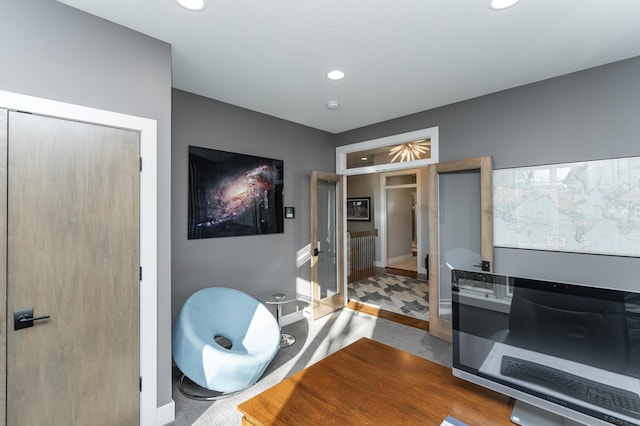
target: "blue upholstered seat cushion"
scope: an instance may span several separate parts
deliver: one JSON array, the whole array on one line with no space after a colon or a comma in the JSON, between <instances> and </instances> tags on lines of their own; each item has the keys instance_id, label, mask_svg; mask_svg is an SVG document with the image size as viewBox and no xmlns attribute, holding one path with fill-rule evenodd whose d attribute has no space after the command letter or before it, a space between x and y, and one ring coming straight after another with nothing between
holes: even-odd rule
<instances>
[{"instance_id":1,"label":"blue upholstered seat cushion","mask_svg":"<svg viewBox=\"0 0 640 426\"><path fill-rule=\"evenodd\" d=\"M279 327L273 315L264 305L250 295L235 289L215 287L200 290L190 296L183 306L173 326L172 353L177 366L187 377L200 386L220 392L234 392L252 385L260 378L279 349L280 339ZM227 338L232 344L231 349L226 349L213 340L217 335Z\"/></svg>"}]
</instances>

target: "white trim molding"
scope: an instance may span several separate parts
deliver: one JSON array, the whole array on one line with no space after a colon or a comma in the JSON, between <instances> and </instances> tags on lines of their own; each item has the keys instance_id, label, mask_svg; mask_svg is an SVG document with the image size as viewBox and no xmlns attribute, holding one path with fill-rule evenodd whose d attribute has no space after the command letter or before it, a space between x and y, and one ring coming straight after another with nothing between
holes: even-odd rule
<instances>
[{"instance_id":1,"label":"white trim molding","mask_svg":"<svg viewBox=\"0 0 640 426\"><path fill-rule=\"evenodd\" d=\"M140 178L140 262L143 272L140 288L140 374L143 380L143 386L140 395L140 426L155 425L160 421L159 410L157 406L157 193L157 124L156 120L133 116L41 98L8 92L0 90L0 107L8 109L29 112L52 117L132 130L140 132L140 150L144 163ZM163 424L173 420L167 421L170 409L163 407Z\"/></svg>"},{"instance_id":2,"label":"white trim molding","mask_svg":"<svg viewBox=\"0 0 640 426\"><path fill-rule=\"evenodd\" d=\"M158 407L157 412L157 424L158 426L169 424L175 420L175 403L172 399L169 403L162 406Z\"/></svg>"},{"instance_id":3,"label":"white trim molding","mask_svg":"<svg viewBox=\"0 0 640 426\"><path fill-rule=\"evenodd\" d=\"M439 126L414 131L362 142L336 147L336 173L347 176L391 171L422 167L439 162ZM347 154L411 142L421 139L430 139L431 143L431 155L429 159L373 165L369 166L354 168L347 168Z\"/></svg>"}]
</instances>

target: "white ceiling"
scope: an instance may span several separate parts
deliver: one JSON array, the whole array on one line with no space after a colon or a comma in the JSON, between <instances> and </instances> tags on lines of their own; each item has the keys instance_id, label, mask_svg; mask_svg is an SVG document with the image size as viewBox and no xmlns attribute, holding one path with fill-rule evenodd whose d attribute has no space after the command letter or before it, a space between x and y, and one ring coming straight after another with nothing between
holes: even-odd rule
<instances>
[{"instance_id":1,"label":"white ceiling","mask_svg":"<svg viewBox=\"0 0 640 426\"><path fill-rule=\"evenodd\" d=\"M640 0L523 0L511 9L496 11L489 9L487 0L209 0L204 12L190 12L170 0L58 0L64 3L172 44L173 87L316 128L336 133L513 87L640 55ZM343 70L347 78L337 82L328 80L325 73L336 68ZM340 101L341 108L332 112L326 108L327 101Z\"/></svg>"}]
</instances>

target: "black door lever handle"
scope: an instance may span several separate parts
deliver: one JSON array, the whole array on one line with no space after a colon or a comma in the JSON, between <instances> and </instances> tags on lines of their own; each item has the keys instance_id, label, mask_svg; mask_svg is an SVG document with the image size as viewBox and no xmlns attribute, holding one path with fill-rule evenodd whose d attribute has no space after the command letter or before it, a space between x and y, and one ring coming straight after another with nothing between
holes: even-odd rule
<instances>
[{"instance_id":1,"label":"black door lever handle","mask_svg":"<svg viewBox=\"0 0 640 426\"><path fill-rule=\"evenodd\" d=\"M31 322L50 318L50 315L47 315L33 318L26 315L19 317L19 321L22 323L27 322Z\"/></svg>"},{"instance_id":2,"label":"black door lever handle","mask_svg":"<svg viewBox=\"0 0 640 426\"><path fill-rule=\"evenodd\" d=\"M33 308L27 308L23 309L14 311L14 330L19 330L25 328L33 327L35 321L49 319L51 315L45 315L37 317L33 317Z\"/></svg>"}]
</instances>

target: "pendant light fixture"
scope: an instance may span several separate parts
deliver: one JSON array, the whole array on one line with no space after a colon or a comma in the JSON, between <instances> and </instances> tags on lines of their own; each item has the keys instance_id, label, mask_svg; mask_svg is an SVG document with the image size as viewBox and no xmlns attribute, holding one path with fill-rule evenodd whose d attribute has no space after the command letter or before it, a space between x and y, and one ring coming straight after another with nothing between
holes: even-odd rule
<instances>
[{"instance_id":1,"label":"pendant light fixture","mask_svg":"<svg viewBox=\"0 0 640 426\"><path fill-rule=\"evenodd\" d=\"M430 141L424 140L420 140L418 141L410 142L394 146L389 150L389 155L391 158L390 162L401 162L412 161L421 159L422 155L430 151Z\"/></svg>"}]
</instances>

